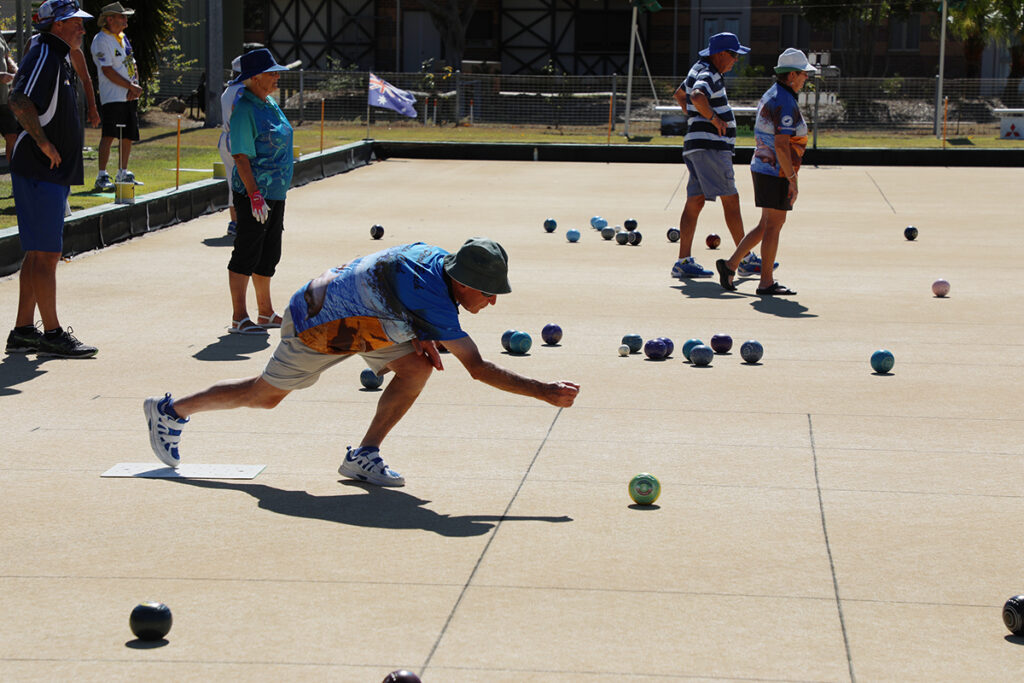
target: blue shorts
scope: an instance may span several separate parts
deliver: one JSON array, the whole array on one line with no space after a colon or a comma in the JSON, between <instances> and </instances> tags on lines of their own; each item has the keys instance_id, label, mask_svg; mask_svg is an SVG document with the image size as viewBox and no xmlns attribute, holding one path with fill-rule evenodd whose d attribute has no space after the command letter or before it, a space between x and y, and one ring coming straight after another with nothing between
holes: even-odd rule
<instances>
[{"instance_id":1,"label":"blue shorts","mask_svg":"<svg viewBox=\"0 0 1024 683\"><path fill-rule=\"evenodd\" d=\"M689 173L689 180L687 186L687 197L703 196L708 200L713 201L719 196L726 196L738 194L733 166L733 152L724 150L698 150L684 155L684 159Z\"/></svg>"},{"instance_id":2,"label":"blue shorts","mask_svg":"<svg viewBox=\"0 0 1024 683\"><path fill-rule=\"evenodd\" d=\"M63 252L62 242L66 203L71 187L22 176L16 173L11 173L12 188L18 222L19 235L22 251Z\"/></svg>"}]
</instances>

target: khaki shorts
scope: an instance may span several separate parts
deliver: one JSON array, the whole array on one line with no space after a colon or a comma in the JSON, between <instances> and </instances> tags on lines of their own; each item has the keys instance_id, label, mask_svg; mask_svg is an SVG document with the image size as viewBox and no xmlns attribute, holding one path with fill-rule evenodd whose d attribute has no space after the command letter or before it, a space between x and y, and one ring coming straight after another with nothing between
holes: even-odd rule
<instances>
[{"instance_id":1,"label":"khaki shorts","mask_svg":"<svg viewBox=\"0 0 1024 683\"><path fill-rule=\"evenodd\" d=\"M416 351L411 341L396 344L374 351L356 354L324 354L313 350L296 337L290 311L286 311L283 316L281 331L281 340L260 377L276 388L289 391L307 388L316 383L321 373L331 367L355 355L359 355L374 372L379 373L389 363Z\"/></svg>"}]
</instances>

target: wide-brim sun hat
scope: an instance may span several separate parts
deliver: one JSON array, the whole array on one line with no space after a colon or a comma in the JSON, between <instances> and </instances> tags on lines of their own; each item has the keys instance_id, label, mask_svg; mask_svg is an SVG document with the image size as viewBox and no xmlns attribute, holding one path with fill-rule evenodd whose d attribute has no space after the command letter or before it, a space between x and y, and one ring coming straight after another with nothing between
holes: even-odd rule
<instances>
[{"instance_id":1,"label":"wide-brim sun hat","mask_svg":"<svg viewBox=\"0 0 1024 683\"><path fill-rule=\"evenodd\" d=\"M806 54L800 50L795 48L788 48L778 57L778 62L775 68L775 73L780 74L796 71L800 71L810 73L817 73L817 68L810 64Z\"/></svg>"},{"instance_id":2,"label":"wide-brim sun hat","mask_svg":"<svg viewBox=\"0 0 1024 683\"><path fill-rule=\"evenodd\" d=\"M454 280L466 286L487 294L507 294L512 290L508 281L508 259L507 254L500 244L487 238L476 237L468 239L455 253L447 254L444 258L444 270Z\"/></svg>"},{"instance_id":3,"label":"wide-brim sun hat","mask_svg":"<svg viewBox=\"0 0 1024 683\"><path fill-rule=\"evenodd\" d=\"M135 13L135 9L126 8L118 2L114 2L102 7L99 17L97 19L97 25L101 28L105 27L107 17L113 14L120 14L126 16L131 16Z\"/></svg>"},{"instance_id":4,"label":"wide-brim sun hat","mask_svg":"<svg viewBox=\"0 0 1024 683\"><path fill-rule=\"evenodd\" d=\"M77 0L46 0L38 9L32 18L33 27L39 30L48 29L54 22L63 21L73 18L92 19L93 15L83 11Z\"/></svg>"},{"instance_id":5,"label":"wide-brim sun hat","mask_svg":"<svg viewBox=\"0 0 1024 683\"><path fill-rule=\"evenodd\" d=\"M228 84L237 84L263 73L289 70L289 67L278 64L269 50L264 47L241 55L237 58L239 75ZM233 60L232 66L236 65Z\"/></svg>"},{"instance_id":6,"label":"wide-brim sun hat","mask_svg":"<svg viewBox=\"0 0 1024 683\"><path fill-rule=\"evenodd\" d=\"M698 54L703 57L710 56L722 52L730 51L742 55L750 52L750 48L742 45L736 35L728 32L723 32L711 36L709 40L708 47L700 51Z\"/></svg>"}]
</instances>

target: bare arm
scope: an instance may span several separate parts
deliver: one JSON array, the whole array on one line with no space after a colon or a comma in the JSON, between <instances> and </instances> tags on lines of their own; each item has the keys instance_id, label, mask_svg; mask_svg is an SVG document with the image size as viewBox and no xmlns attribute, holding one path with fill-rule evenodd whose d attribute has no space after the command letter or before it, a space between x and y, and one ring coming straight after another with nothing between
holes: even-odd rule
<instances>
[{"instance_id":1,"label":"bare arm","mask_svg":"<svg viewBox=\"0 0 1024 683\"><path fill-rule=\"evenodd\" d=\"M73 48L70 52L70 56L73 68L82 84L85 93L87 104L87 118L90 125L94 127L98 126L100 122L100 118L96 103L95 94L92 80L88 70L87 63L84 54L80 48Z\"/></svg>"},{"instance_id":2,"label":"bare arm","mask_svg":"<svg viewBox=\"0 0 1024 683\"><path fill-rule=\"evenodd\" d=\"M5 72L0 73L0 82L7 84L13 82L18 70L17 65L8 53L4 64Z\"/></svg>"},{"instance_id":3,"label":"bare arm","mask_svg":"<svg viewBox=\"0 0 1024 683\"><path fill-rule=\"evenodd\" d=\"M711 106L708 97L698 90L695 90L690 96L690 101L700 114L703 117L709 120L713 124L720 135L724 135L728 128L727 124L715 113Z\"/></svg>"},{"instance_id":4,"label":"bare arm","mask_svg":"<svg viewBox=\"0 0 1024 683\"><path fill-rule=\"evenodd\" d=\"M101 68L104 75L112 82L128 90L128 99L131 100L137 99L141 96L142 90L139 85L125 78L121 75L111 66L103 66Z\"/></svg>"},{"instance_id":5,"label":"bare arm","mask_svg":"<svg viewBox=\"0 0 1024 683\"><path fill-rule=\"evenodd\" d=\"M61 160L60 154L46 136L41 125L35 105L28 96L20 92L15 92L10 95L8 104L21 126L33 139L37 144L42 152L50 159L50 169L60 166Z\"/></svg>"},{"instance_id":6,"label":"bare arm","mask_svg":"<svg viewBox=\"0 0 1024 683\"><path fill-rule=\"evenodd\" d=\"M797 173L792 163L791 150L791 136L784 134L775 134L774 139L775 154L784 177L788 178L789 183L788 198L791 205L795 202L798 193L797 180Z\"/></svg>"},{"instance_id":7,"label":"bare arm","mask_svg":"<svg viewBox=\"0 0 1024 683\"><path fill-rule=\"evenodd\" d=\"M460 339L443 341L444 345L463 365L473 378L494 387L508 392L532 397L560 407L567 407L572 405L579 391L579 385L571 382L563 381L548 383L523 376L482 358L475 343L468 336Z\"/></svg>"}]
</instances>

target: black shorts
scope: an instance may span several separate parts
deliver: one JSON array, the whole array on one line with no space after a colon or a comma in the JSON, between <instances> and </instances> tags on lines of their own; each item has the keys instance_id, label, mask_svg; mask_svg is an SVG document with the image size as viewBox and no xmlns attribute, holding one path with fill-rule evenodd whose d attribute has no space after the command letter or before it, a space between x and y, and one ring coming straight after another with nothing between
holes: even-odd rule
<instances>
[{"instance_id":1,"label":"black shorts","mask_svg":"<svg viewBox=\"0 0 1024 683\"><path fill-rule=\"evenodd\" d=\"M101 106L102 130L102 137L119 138L135 141L139 140L138 100L107 103ZM123 129L117 128L118 124L125 124Z\"/></svg>"},{"instance_id":2,"label":"black shorts","mask_svg":"<svg viewBox=\"0 0 1024 683\"><path fill-rule=\"evenodd\" d=\"M232 252L228 266L229 271L248 276L255 274L267 277L273 277L281 257L283 222L285 200L265 200L270 211L266 223L259 223L252 214L250 201L247 195L243 193L233 192L233 201L237 217L236 223L237 229Z\"/></svg>"},{"instance_id":3,"label":"black shorts","mask_svg":"<svg viewBox=\"0 0 1024 683\"><path fill-rule=\"evenodd\" d=\"M19 132L19 123L8 105L5 103L0 105L0 135L4 135L15 134Z\"/></svg>"},{"instance_id":4,"label":"black shorts","mask_svg":"<svg viewBox=\"0 0 1024 683\"><path fill-rule=\"evenodd\" d=\"M788 200L789 182L787 178L752 172L755 201L755 205L760 208L767 208L785 211L792 211L792 206Z\"/></svg>"}]
</instances>

